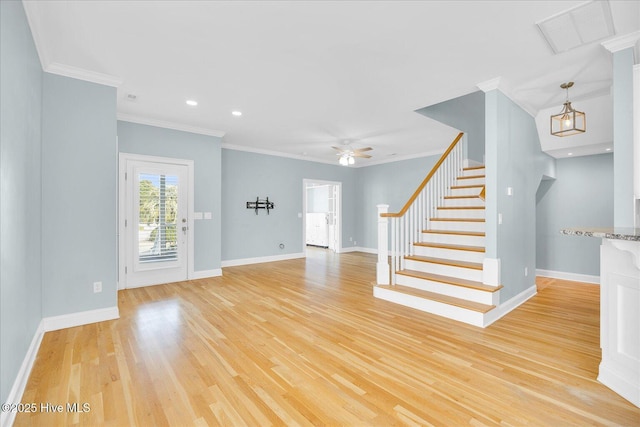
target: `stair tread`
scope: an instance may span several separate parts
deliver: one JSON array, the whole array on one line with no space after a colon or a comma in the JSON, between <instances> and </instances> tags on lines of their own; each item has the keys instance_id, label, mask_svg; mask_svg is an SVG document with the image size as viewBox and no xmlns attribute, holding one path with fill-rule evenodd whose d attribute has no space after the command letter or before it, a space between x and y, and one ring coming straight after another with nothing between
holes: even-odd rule
<instances>
[{"instance_id":1,"label":"stair tread","mask_svg":"<svg viewBox=\"0 0 640 427\"><path fill-rule=\"evenodd\" d=\"M485 222L485 218L430 218L431 221L443 221L462 222Z\"/></svg>"},{"instance_id":2,"label":"stair tread","mask_svg":"<svg viewBox=\"0 0 640 427\"><path fill-rule=\"evenodd\" d=\"M418 271L412 270L402 270L397 272L397 274L418 278L443 283L445 283L457 286L491 292L495 292L501 289L504 286L493 286L484 284L480 282L453 277Z\"/></svg>"},{"instance_id":3,"label":"stair tread","mask_svg":"<svg viewBox=\"0 0 640 427\"><path fill-rule=\"evenodd\" d=\"M457 245L453 244L439 243L421 242L417 242L413 245L424 247L430 247L446 249L457 250L469 251L474 252L485 252L485 247L479 246Z\"/></svg>"},{"instance_id":4,"label":"stair tread","mask_svg":"<svg viewBox=\"0 0 640 427\"><path fill-rule=\"evenodd\" d=\"M471 175L467 176L460 176L456 179L471 179L480 178L484 178L487 176L483 175Z\"/></svg>"},{"instance_id":5,"label":"stair tread","mask_svg":"<svg viewBox=\"0 0 640 427\"><path fill-rule=\"evenodd\" d=\"M436 209L441 210L484 210L486 206L460 206L446 207L442 206L444 207L439 207Z\"/></svg>"},{"instance_id":6,"label":"stair tread","mask_svg":"<svg viewBox=\"0 0 640 427\"><path fill-rule=\"evenodd\" d=\"M476 188L480 188L484 187L484 184L477 184L475 185L459 185L451 186L451 189L463 189Z\"/></svg>"},{"instance_id":7,"label":"stair tread","mask_svg":"<svg viewBox=\"0 0 640 427\"><path fill-rule=\"evenodd\" d=\"M471 170L484 169L485 167L485 165L481 165L477 166L474 166L464 167L463 170Z\"/></svg>"},{"instance_id":8,"label":"stair tread","mask_svg":"<svg viewBox=\"0 0 640 427\"><path fill-rule=\"evenodd\" d=\"M455 196L444 196L444 199L480 199L482 200L479 195L473 195Z\"/></svg>"},{"instance_id":9,"label":"stair tread","mask_svg":"<svg viewBox=\"0 0 640 427\"><path fill-rule=\"evenodd\" d=\"M483 264L471 262L446 259L431 257L415 255L409 255L404 257L407 260L411 260L450 266L478 270L483 270Z\"/></svg>"},{"instance_id":10,"label":"stair tread","mask_svg":"<svg viewBox=\"0 0 640 427\"><path fill-rule=\"evenodd\" d=\"M482 313L486 313L496 307L495 306L483 304L462 299L443 295L414 288L400 285L377 285L378 288L390 290L413 296L438 302Z\"/></svg>"},{"instance_id":11,"label":"stair tread","mask_svg":"<svg viewBox=\"0 0 640 427\"><path fill-rule=\"evenodd\" d=\"M438 230L422 230L422 233L437 234L442 234L461 235L470 236L481 237L485 237L485 233L484 232L462 231L458 231Z\"/></svg>"}]
</instances>

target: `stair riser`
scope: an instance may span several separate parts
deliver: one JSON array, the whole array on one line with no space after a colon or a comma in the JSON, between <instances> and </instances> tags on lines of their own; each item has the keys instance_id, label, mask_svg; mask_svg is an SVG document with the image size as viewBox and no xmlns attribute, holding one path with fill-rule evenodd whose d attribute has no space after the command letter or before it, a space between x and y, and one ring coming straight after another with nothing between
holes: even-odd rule
<instances>
[{"instance_id":1,"label":"stair riser","mask_svg":"<svg viewBox=\"0 0 640 427\"><path fill-rule=\"evenodd\" d=\"M482 270L478 270L460 267L439 264L410 260L405 260L405 269L427 272L440 275L475 281L482 282Z\"/></svg>"},{"instance_id":2,"label":"stair riser","mask_svg":"<svg viewBox=\"0 0 640 427\"><path fill-rule=\"evenodd\" d=\"M478 312L438 302L400 293L391 290L374 287L374 295L375 297L416 309L425 312L430 313L472 325L482 327L484 323L484 315Z\"/></svg>"},{"instance_id":3,"label":"stair riser","mask_svg":"<svg viewBox=\"0 0 640 427\"><path fill-rule=\"evenodd\" d=\"M483 177L481 178L466 178L460 179L459 177L456 181L456 185L485 185L485 178Z\"/></svg>"},{"instance_id":4,"label":"stair riser","mask_svg":"<svg viewBox=\"0 0 640 427\"><path fill-rule=\"evenodd\" d=\"M485 168L479 168L481 169L464 170L461 175L462 176L468 176L485 175Z\"/></svg>"},{"instance_id":5,"label":"stair riser","mask_svg":"<svg viewBox=\"0 0 640 427\"><path fill-rule=\"evenodd\" d=\"M467 288L449 284L427 280L419 278L397 274L396 279L396 283L402 285L426 291L440 294L488 305L498 305L499 301L499 291L491 292Z\"/></svg>"},{"instance_id":6,"label":"stair riser","mask_svg":"<svg viewBox=\"0 0 640 427\"><path fill-rule=\"evenodd\" d=\"M454 188L450 189L450 191L448 195L453 196L478 196L481 192L482 188L480 187L474 187L470 188Z\"/></svg>"},{"instance_id":7,"label":"stair riser","mask_svg":"<svg viewBox=\"0 0 640 427\"><path fill-rule=\"evenodd\" d=\"M470 218L485 219L485 209L437 209L437 218Z\"/></svg>"},{"instance_id":8,"label":"stair riser","mask_svg":"<svg viewBox=\"0 0 640 427\"><path fill-rule=\"evenodd\" d=\"M430 243L441 243L462 245L473 246L485 246L485 237L471 236L465 236L444 234L422 233L422 241Z\"/></svg>"},{"instance_id":9,"label":"stair riser","mask_svg":"<svg viewBox=\"0 0 640 427\"><path fill-rule=\"evenodd\" d=\"M455 207L478 206L485 206L485 202L477 196L473 198L457 199L445 199L438 205L444 207Z\"/></svg>"},{"instance_id":10,"label":"stair riser","mask_svg":"<svg viewBox=\"0 0 640 427\"><path fill-rule=\"evenodd\" d=\"M429 221L429 230L450 231L462 231L485 232L485 222L476 222L454 221Z\"/></svg>"},{"instance_id":11,"label":"stair riser","mask_svg":"<svg viewBox=\"0 0 640 427\"><path fill-rule=\"evenodd\" d=\"M438 258L453 260L481 263L483 262L485 254L484 252L479 252L438 248L418 246L414 246L414 254L417 255Z\"/></svg>"}]
</instances>

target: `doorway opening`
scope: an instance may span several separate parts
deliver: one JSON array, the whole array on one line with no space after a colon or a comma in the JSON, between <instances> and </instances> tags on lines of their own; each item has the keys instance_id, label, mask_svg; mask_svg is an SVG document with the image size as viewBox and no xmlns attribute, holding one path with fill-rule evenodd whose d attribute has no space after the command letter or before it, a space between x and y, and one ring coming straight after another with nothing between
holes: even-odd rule
<instances>
[{"instance_id":1,"label":"doorway opening","mask_svg":"<svg viewBox=\"0 0 640 427\"><path fill-rule=\"evenodd\" d=\"M303 247L305 251L307 247L313 247L324 248L339 253L342 247L341 236L341 182L303 179Z\"/></svg>"}]
</instances>

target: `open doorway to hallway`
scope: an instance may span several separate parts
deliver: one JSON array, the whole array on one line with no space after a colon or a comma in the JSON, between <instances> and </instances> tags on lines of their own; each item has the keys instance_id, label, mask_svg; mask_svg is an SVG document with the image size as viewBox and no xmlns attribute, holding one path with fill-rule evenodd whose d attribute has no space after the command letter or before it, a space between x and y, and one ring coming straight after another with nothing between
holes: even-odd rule
<instances>
[{"instance_id":1,"label":"open doorway to hallway","mask_svg":"<svg viewBox=\"0 0 640 427\"><path fill-rule=\"evenodd\" d=\"M312 247L325 248L339 253L341 248L341 183L330 181L303 179L303 248Z\"/></svg>"}]
</instances>

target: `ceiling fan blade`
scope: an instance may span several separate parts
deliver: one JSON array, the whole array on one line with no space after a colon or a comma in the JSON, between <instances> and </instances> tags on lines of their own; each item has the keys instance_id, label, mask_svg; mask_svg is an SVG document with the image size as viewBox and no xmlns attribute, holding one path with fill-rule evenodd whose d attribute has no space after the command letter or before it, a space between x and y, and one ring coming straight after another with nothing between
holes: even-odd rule
<instances>
[{"instance_id":1,"label":"ceiling fan blade","mask_svg":"<svg viewBox=\"0 0 640 427\"><path fill-rule=\"evenodd\" d=\"M372 149L372 147L367 147L363 148L357 148L352 151L356 152L362 152L371 151Z\"/></svg>"},{"instance_id":2,"label":"ceiling fan blade","mask_svg":"<svg viewBox=\"0 0 640 427\"><path fill-rule=\"evenodd\" d=\"M330 147L336 150L341 152L345 151L344 149L339 147L334 146Z\"/></svg>"},{"instance_id":3,"label":"ceiling fan blade","mask_svg":"<svg viewBox=\"0 0 640 427\"><path fill-rule=\"evenodd\" d=\"M373 156L365 154L356 152L356 153L353 154L353 157L366 158L370 158Z\"/></svg>"}]
</instances>

